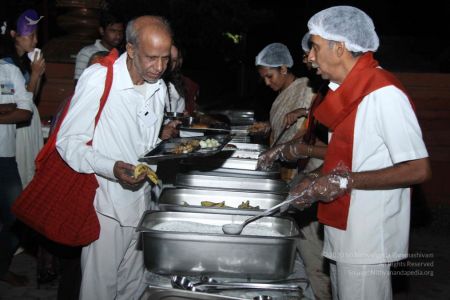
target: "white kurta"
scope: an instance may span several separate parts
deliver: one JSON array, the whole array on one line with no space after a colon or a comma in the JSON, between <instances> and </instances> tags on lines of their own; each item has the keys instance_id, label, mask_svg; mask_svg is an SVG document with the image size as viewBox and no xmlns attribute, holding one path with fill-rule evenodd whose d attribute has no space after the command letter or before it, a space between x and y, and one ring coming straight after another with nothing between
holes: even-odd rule
<instances>
[{"instance_id":1,"label":"white kurta","mask_svg":"<svg viewBox=\"0 0 450 300\"><path fill-rule=\"evenodd\" d=\"M107 69L97 64L85 70L79 79L68 113L58 133L57 148L64 160L76 171L86 173L95 173L99 184L94 202L101 227L99 239L83 248L81 260L82 274L82 282L80 290L80 299L136 299L135 294L144 274L143 254L136 247L138 236L135 230L141 216L149 206L150 198L150 187L148 183L136 191L124 189L113 176L113 165L119 160L136 165L138 161L138 157L156 145L163 117L164 109L165 86L161 80L153 84L145 84L147 88L134 87L126 65L127 54L125 52L114 64L113 82L110 94L94 133L94 120L104 88ZM85 145L93 137L92 147ZM142 115L147 111L145 119Z\"/></svg>"},{"instance_id":2,"label":"white kurta","mask_svg":"<svg viewBox=\"0 0 450 300\"><path fill-rule=\"evenodd\" d=\"M346 231L325 225L324 250L324 256L341 263L358 264L376 264L387 263L403 259L408 256L408 247L410 216L410 188L404 188L380 190L352 190L347 227ZM417 119L406 95L395 86L387 86L371 93L365 97L358 107L355 123L352 168L352 172L358 172L382 169L402 162L424 158L428 156ZM333 91L339 87L335 84L329 84Z\"/></svg>"},{"instance_id":3,"label":"white kurta","mask_svg":"<svg viewBox=\"0 0 450 300\"><path fill-rule=\"evenodd\" d=\"M99 101L104 89L106 74L106 68L97 64L85 70L78 83L71 104L69 112L64 121L58 134L57 149L68 164L77 171L85 173L96 173L99 186L94 202L94 206L98 212L117 220L124 226L136 226L142 214L148 206L148 184L136 191L125 189L116 181L113 172L114 163L120 160L137 165L138 157L156 145L163 116L164 107L165 87L161 80L154 84L148 84L147 93L145 97L135 89L132 82L126 66L126 52L114 63L114 70L113 83L109 97L95 131L92 147L85 145L93 137L94 119L99 107ZM145 124L139 115L146 108L152 115L153 124Z\"/></svg>"}]
</instances>

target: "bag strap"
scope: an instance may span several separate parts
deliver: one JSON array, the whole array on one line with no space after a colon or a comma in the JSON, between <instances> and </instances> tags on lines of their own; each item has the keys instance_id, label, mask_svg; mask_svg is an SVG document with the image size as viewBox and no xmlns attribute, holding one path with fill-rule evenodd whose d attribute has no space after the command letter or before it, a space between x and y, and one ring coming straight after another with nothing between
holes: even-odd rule
<instances>
[{"instance_id":1,"label":"bag strap","mask_svg":"<svg viewBox=\"0 0 450 300\"><path fill-rule=\"evenodd\" d=\"M109 95L111 89L113 78L113 64L117 59L119 55L117 49L113 48L107 56L101 59L100 59L99 63L103 66L107 66L107 71L104 90L100 100L100 105L97 114L96 113L94 128L95 128L100 118L103 109L105 105ZM36 164L36 168L38 168L40 162L46 158L51 152L55 150L56 140L60 127L68 112L73 95L65 105L60 117L55 125L55 129L49 137L46 143L42 149L38 154L35 160ZM91 145L92 143L92 139L86 144Z\"/></svg>"}]
</instances>

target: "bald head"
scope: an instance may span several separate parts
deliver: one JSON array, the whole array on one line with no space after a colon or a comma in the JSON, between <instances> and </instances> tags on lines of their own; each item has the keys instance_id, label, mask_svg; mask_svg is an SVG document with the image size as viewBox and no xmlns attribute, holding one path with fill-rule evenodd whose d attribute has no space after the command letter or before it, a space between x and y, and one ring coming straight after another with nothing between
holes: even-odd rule
<instances>
[{"instance_id":1,"label":"bald head","mask_svg":"<svg viewBox=\"0 0 450 300\"><path fill-rule=\"evenodd\" d=\"M141 41L143 36L144 36L148 33L159 32L168 35L172 38L172 31L170 25L166 19L162 17L158 16L142 16L132 20L127 24L126 33L126 42L137 46Z\"/></svg>"}]
</instances>

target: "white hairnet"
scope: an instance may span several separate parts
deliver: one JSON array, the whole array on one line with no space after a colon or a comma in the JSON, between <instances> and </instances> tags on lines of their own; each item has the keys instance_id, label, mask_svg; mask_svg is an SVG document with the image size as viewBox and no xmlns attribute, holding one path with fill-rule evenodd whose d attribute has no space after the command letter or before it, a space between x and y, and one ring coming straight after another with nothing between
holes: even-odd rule
<instances>
[{"instance_id":1,"label":"white hairnet","mask_svg":"<svg viewBox=\"0 0 450 300\"><path fill-rule=\"evenodd\" d=\"M351 6L334 6L316 13L308 22L309 33L313 35L318 35L325 39L334 41L343 42L348 50L354 52L360 52L377 51L379 44L379 39L375 31L375 27L370 17L365 13L359 9Z\"/></svg>"},{"instance_id":2,"label":"white hairnet","mask_svg":"<svg viewBox=\"0 0 450 300\"><path fill-rule=\"evenodd\" d=\"M310 50L310 34L308 31L303 37L301 43L302 50L305 52L309 52Z\"/></svg>"},{"instance_id":3,"label":"white hairnet","mask_svg":"<svg viewBox=\"0 0 450 300\"><path fill-rule=\"evenodd\" d=\"M277 67L281 67L279 66L285 65L289 68L293 66L293 60L291 55L288 49L284 44L278 43L273 43L268 45L256 56L255 63L256 66Z\"/></svg>"}]
</instances>

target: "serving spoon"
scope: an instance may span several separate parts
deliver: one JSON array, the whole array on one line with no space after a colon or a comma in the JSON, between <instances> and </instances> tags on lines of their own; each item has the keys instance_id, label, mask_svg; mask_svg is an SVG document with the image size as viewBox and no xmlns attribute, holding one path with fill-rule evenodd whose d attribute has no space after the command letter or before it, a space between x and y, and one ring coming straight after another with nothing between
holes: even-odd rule
<instances>
[{"instance_id":1,"label":"serving spoon","mask_svg":"<svg viewBox=\"0 0 450 300\"><path fill-rule=\"evenodd\" d=\"M301 194L293 196L294 195L288 195L288 197L282 202L266 210L261 213L251 217L247 219L242 223L238 224L235 223L225 224L222 226L222 230L225 234L232 235L240 235L244 228L246 226L250 223L255 221L263 217L272 215L274 213L281 207L290 203L294 200L298 199L299 198L304 194L306 190L304 190Z\"/></svg>"}]
</instances>

